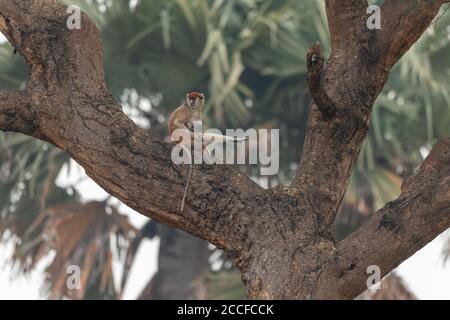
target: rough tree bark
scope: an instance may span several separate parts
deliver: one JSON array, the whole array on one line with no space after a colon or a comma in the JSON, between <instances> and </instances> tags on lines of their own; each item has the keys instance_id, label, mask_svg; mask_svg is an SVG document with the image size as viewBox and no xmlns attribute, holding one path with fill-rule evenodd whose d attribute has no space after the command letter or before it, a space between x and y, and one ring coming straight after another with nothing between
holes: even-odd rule
<instances>
[{"instance_id":1,"label":"rough tree bark","mask_svg":"<svg viewBox=\"0 0 450 320\"><path fill-rule=\"evenodd\" d=\"M144 215L207 240L226 251L240 269L250 298L318 299L323 298L352 299L365 290L367 265L377 265L386 274L450 226L450 138L440 140L416 174L405 181L401 196L376 213L367 224L348 237L337 243L334 238L334 220L348 183L349 178L368 129L372 106L388 78L391 68L428 27L445 0L386 0L382 5L382 30L367 30L367 0L326 0L326 6L332 42L332 51L325 68L319 46L313 46L308 55L308 75L313 102L310 109L307 137L299 171L291 186L264 190L230 166L196 165L184 215L178 213L187 171L186 167L173 164L170 158L171 145L153 139L130 120L108 91L104 81L101 39L97 28L87 16L83 15L80 31L66 28L66 8L54 0L0 0L0 30L25 59L29 68L29 79L24 92L0 92L0 130L20 132L47 141L64 150L85 169L87 174L109 193Z\"/></svg>"}]
</instances>

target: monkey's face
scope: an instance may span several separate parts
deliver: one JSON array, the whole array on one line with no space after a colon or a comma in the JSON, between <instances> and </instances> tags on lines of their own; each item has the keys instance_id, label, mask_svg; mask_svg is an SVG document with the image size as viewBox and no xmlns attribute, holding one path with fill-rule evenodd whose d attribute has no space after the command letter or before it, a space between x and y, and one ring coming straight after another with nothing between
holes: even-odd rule
<instances>
[{"instance_id":1,"label":"monkey's face","mask_svg":"<svg viewBox=\"0 0 450 320\"><path fill-rule=\"evenodd\" d=\"M186 103L188 107L193 109L201 111L203 109L205 102L204 94L196 92L191 92L186 95Z\"/></svg>"}]
</instances>

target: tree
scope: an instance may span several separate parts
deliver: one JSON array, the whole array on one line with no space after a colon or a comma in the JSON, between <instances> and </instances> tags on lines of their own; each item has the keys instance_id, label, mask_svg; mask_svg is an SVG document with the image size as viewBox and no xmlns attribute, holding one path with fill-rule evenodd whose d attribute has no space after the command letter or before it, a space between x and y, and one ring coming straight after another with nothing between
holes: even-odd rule
<instances>
[{"instance_id":1,"label":"tree","mask_svg":"<svg viewBox=\"0 0 450 320\"><path fill-rule=\"evenodd\" d=\"M274 104L288 106L291 111L282 117L279 109L276 116L281 120L276 126L286 133L299 130L296 125L293 130L289 130L289 120L305 112L304 90L296 89L304 80L303 58L295 54L305 48L307 40L297 42L303 38L316 38L315 30L301 26L298 22L317 17L323 21L323 10L313 2L303 7L300 16L286 15L297 2L283 0L274 2L265 0L258 2L258 7L250 3L230 2L226 4L215 1L202 6L196 1L142 1L134 7L127 1L104 4L100 1L82 1L68 1L67 4L78 4L94 18L101 29L105 48L106 81L114 95L131 108L134 113L140 112L151 125L149 133L162 139L166 131L165 126L157 116L166 115L171 111L165 109L163 105L175 104L177 100L189 87L221 87L227 81L230 92L226 96L220 90L208 90L208 97L219 112L211 112L208 118L215 124L220 125L232 115L230 122L248 118L248 109L244 105L241 91L259 107L258 119L252 122L254 126L268 121L274 125L272 113ZM37 263L36 254L53 249L29 230L36 230L34 219L45 225L48 221L39 218L39 212L47 208L34 208L36 203L55 204L41 199L52 198L54 190L64 194L64 190L53 186L57 174L47 175L47 153L55 152L52 147L27 137L6 135L2 145L2 152L12 155L3 161L6 168L18 161L22 166L16 166L14 175L8 175L1 192L4 197L0 230L9 240L12 236L18 239L12 261L18 263L23 271L29 270ZM183 232L167 228L155 228L160 239L160 260L171 263L160 263L156 279L147 288L140 298L201 297L201 290L186 292L187 283L194 281L199 289L199 277L208 265L208 260L196 258L208 254L207 245ZM26 67L22 60L15 56L6 44L2 56L2 86L11 90L25 82ZM202 84L191 77L179 80L176 84L168 77L153 77L142 70L174 69L174 75L180 68L201 74ZM169 95L165 94L159 105L152 100L155 112L141 112L138 102L161 92L167 93L167 83L171 83ZM184 261L184 265L192 265L197 272L191 272L192 279L164 275L174 274L173 262L177 259ZM48 270L48 283L52 289L52 296L67 294L64 289L58 292L53 287L59 288L55 268ZM84 231L79 228L70 235L75 239L72 252L86 251L86 242L76 236ZM95 280L96 272L90 272L87 293L98 292L98 298L111 296L102 294L102 288L95 289L91 286L102 283ZM245 71L245 81L259 83L252 86L252 92L241 83L233 70ZM186 39L199 37L203 36L190 49L189 62L185 58ZM77 257L65 254L65 264L59 263L59 272L64 273L66 264L78 263ZM133 260L135 249L128 253L125 269L129 270ZM107 266L109 259L102 262L101 257L109 257L112 253L108 251L96 259L97 264ZM132 99L122 100L130 85L134 87ZM235 31L244 25L246 37L234 37ZM69 158L60 151L59 156L64 159L54 171L59 172L63 163L67 163ZM292 159L300 150L284 147L285 153L290 152ZM127 280L128 270L118 291L113 296L119 296ZM204 68L192 68L200 56L203 60ZM99 229L120 237L114 231L122 228L103 229L100 225ZM275 68L268 63L273 56L278 56ZM209 33L219 40L211 47ZM47 192L41 192L41 185L52 185ZM133 247L137 246L143 237L139 236L133 242ZM186 243L192 243L192 247L186 252ZM168 26L166 16L175 23ZM155 62L147 60L148 55L154 57ZM163 257L170 253L170 261ZM233 97L233 103L229 102L228 96ZM140 98L134 100L136 91ZM214 281L207 281L211 288ZM265 55L252 53L263 51ZM26 228L14 228L17 224ZM299 142L290 143L300 147ZM244 61L235 57L244 56ZM99 210L99 215L104 214L104 210ZM177 245L183 250L175 250ZM198 262L205 264L202 268ZM297 44L293 49L292 42Z\"/></svg>"},{"instance_id":2,"label":"tree","mask_svg":"<svg viewBox=\"0 0 450 320\"><path fill-rule=\"evenodd\" d=\"M367 30L367 1L326 1L332 46L327 68L322 71L323 63L320 47L316 45L310 49L307 63L311 94L315 102L310 109L305 147L298 173L291 187L280 187L265 191L230 167L202 165L194 171L192 193L188 199L184 216L177 214L177 200L183 192L184 168L170 163L170 145L154 140L126 117L108 91L104 82L102 54L98 31L90 19L84 14L80 31L65 29L67 15L64 7L52 1L33 1L6 1L0 5L0 29L26 60L30 71L26 90L19 92L1 92L0 128L5 131L16 131L47 141L68 152L100 186L142 214L205 239L225 250L240 270L250 298L352 298L364 290L367 265L377 264L385 274L449 226L449 139L440 140L416 174L404 181L401 196L376 213L366 225L338 243L334 238L334 221L356 159L365 137L373 103L383 87L393 66L426 29L445 1L385 1L382 8L384 27L380 30ZM390 247L382 247L389 240Z\"/></svg>"}]
</instances>

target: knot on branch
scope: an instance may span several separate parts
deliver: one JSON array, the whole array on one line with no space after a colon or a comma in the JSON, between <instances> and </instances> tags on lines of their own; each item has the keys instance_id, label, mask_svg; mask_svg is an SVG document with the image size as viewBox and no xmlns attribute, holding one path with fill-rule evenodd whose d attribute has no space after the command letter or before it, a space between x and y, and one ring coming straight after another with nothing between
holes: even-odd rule
<instances>
[{"instance_id":1,"label":"knot on branch","mask_svg":"<svg viewBox=\"0 0 450 320\"><path fill-rule=\"evenodd\" d=\"M330 98L325 91L322 85L322 75L324 67L324 59L321 47L317 41L307 52L307 77L309 89L312 96L314 102L317 106L322 114L326 119L331 119L335 114L335 108L334 104Z\"/></svg>"}]
</instances>

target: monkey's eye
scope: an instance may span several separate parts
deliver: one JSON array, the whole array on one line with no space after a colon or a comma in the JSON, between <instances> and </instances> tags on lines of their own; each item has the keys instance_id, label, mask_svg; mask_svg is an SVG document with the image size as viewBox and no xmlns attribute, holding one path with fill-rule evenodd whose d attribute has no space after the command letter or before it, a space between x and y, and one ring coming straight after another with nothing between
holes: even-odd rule
<instances>
[{"instance_id":1,"label":"monkey's eye","mask_svg":"<svg viewBox=\"0 0 450 320\"><path fill-rule=\"evenodd\" d=\"M200 100L203 100L205 98L203 96L199 96Z\"/></svg>"}]
</instances>

